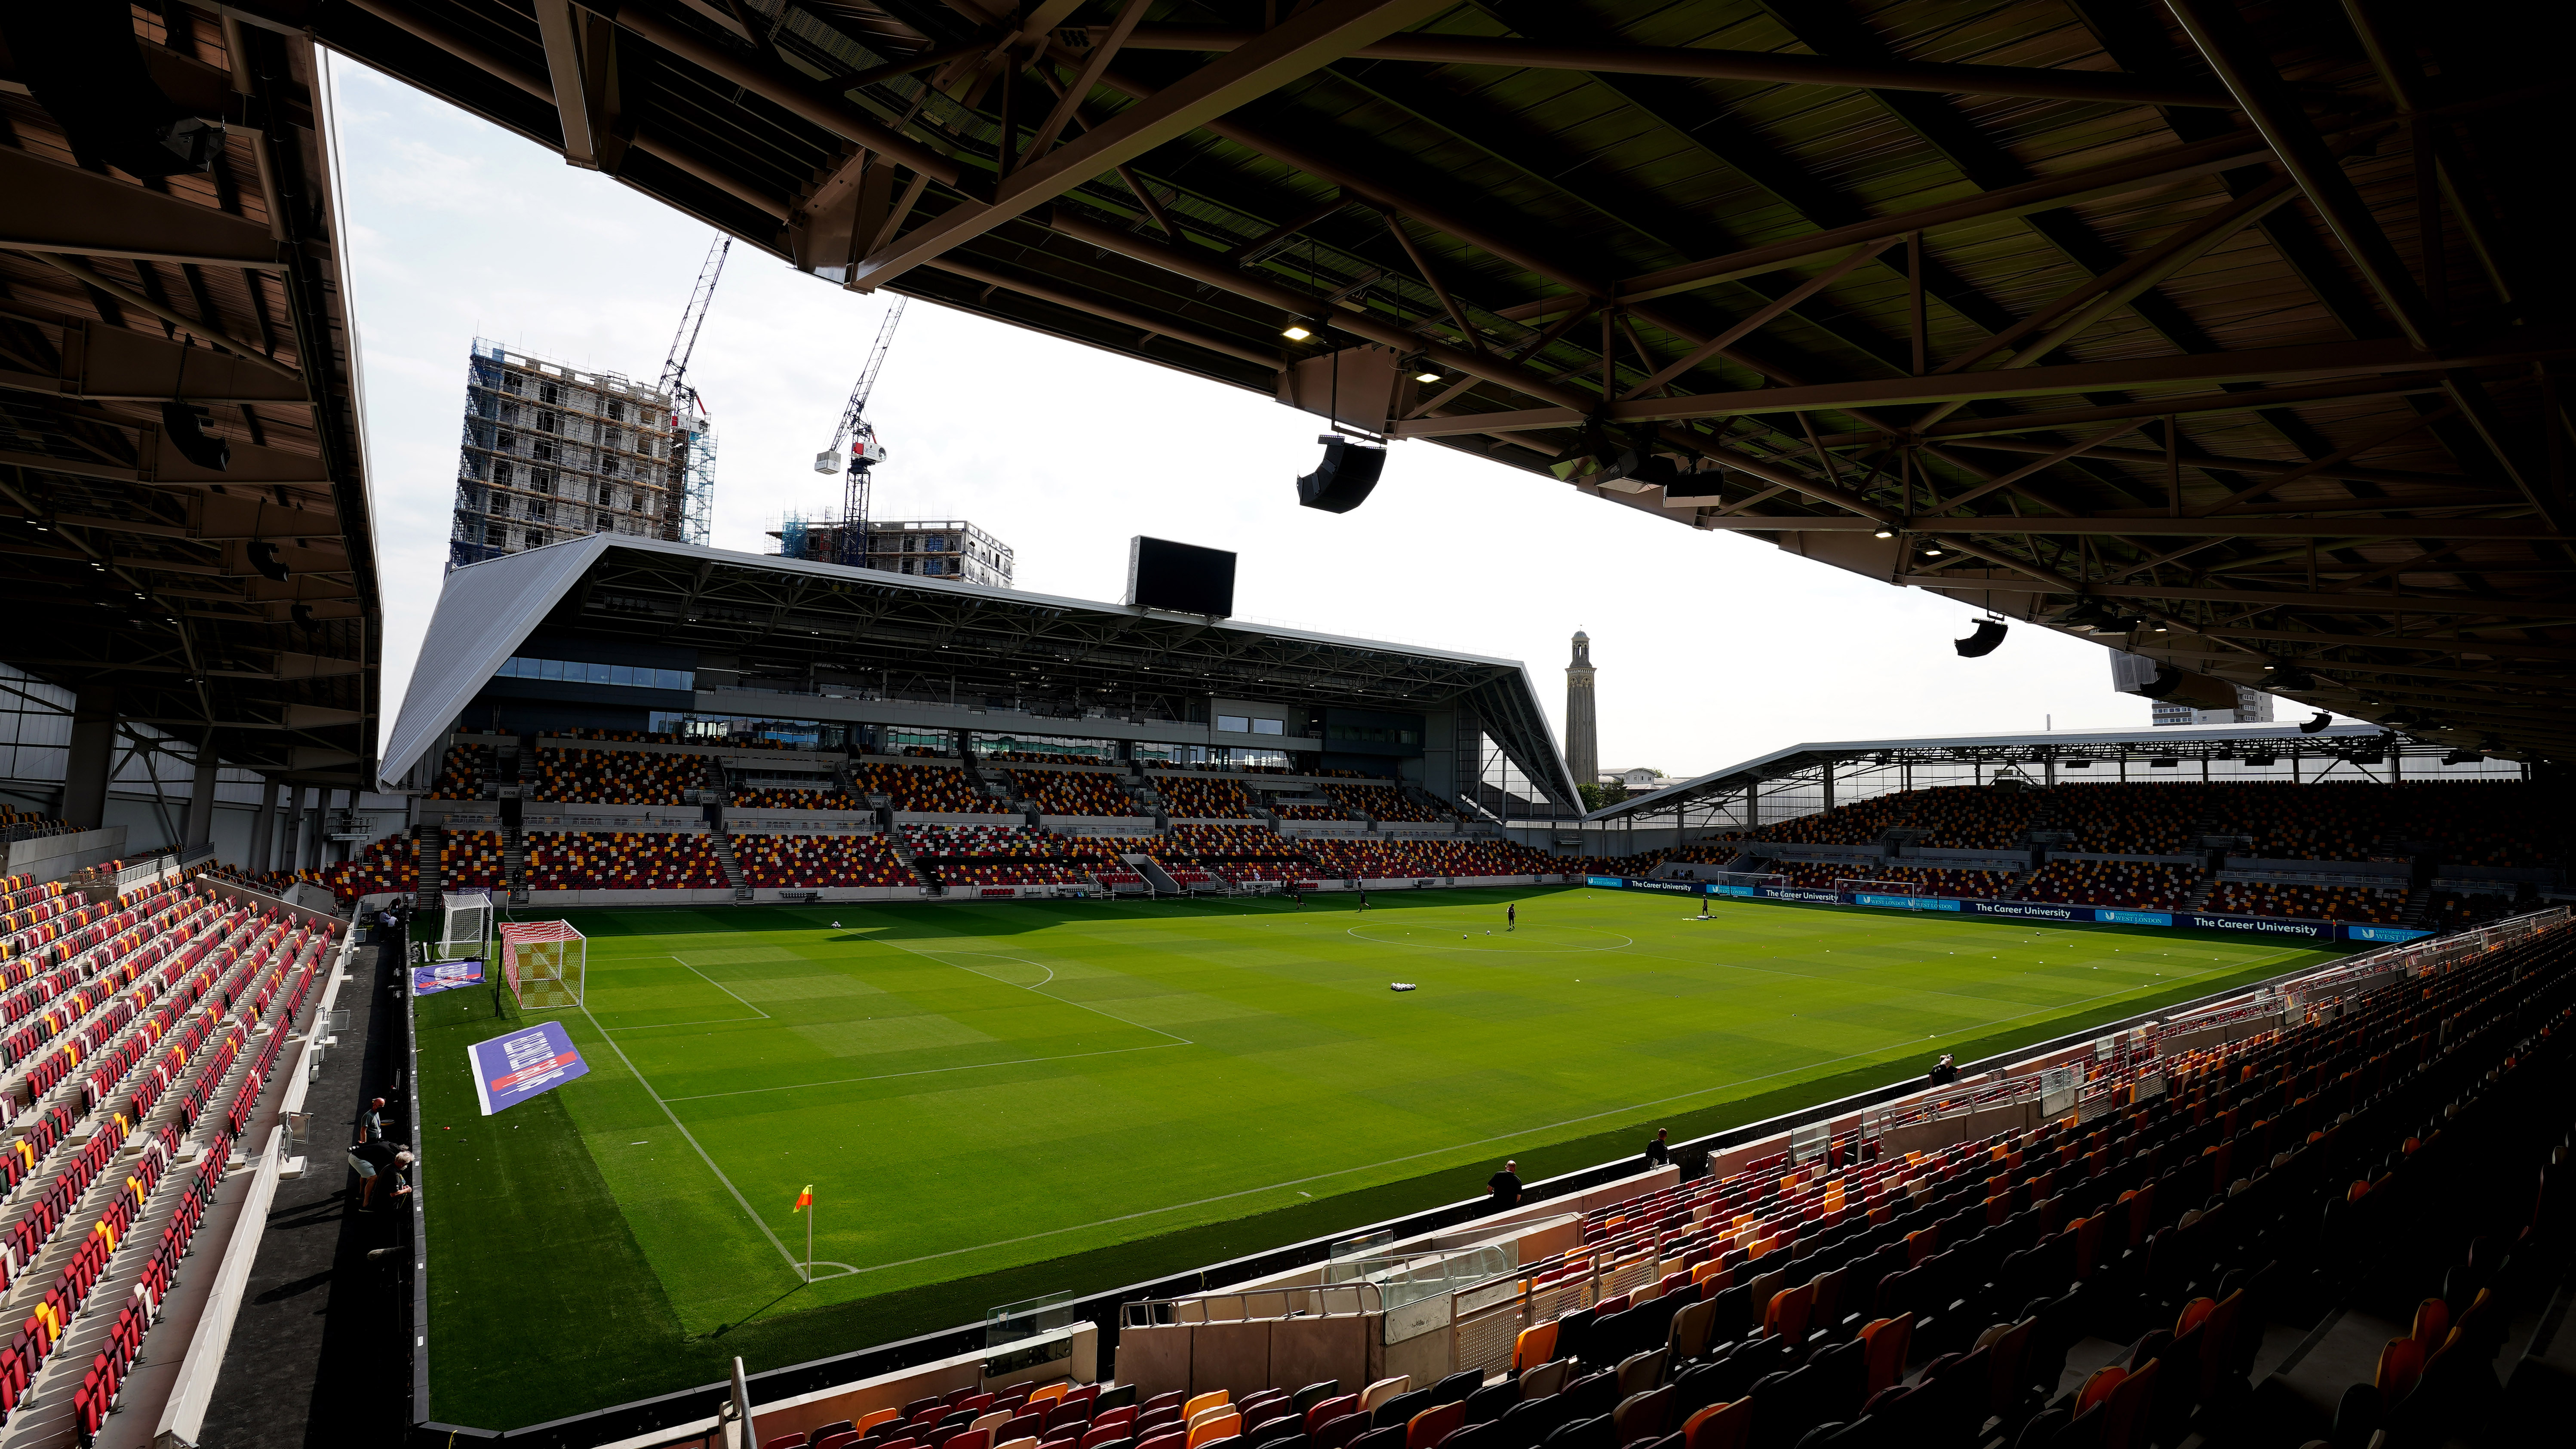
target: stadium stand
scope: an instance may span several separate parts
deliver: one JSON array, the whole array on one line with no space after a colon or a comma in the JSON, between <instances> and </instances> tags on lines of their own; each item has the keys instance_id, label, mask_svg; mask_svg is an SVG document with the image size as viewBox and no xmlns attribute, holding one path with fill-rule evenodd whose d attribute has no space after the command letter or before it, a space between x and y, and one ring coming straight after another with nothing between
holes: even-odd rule
<instances>
[{"instance_id":1,"label":"stadium stand","mask_svg":"<svg viewBox=\"0 0 2576 1449\"><path fill-rule=\"evenodd\" d=\"M2078 1079L2087 1109L2040 1126L1896 1154L1846 1132L1819 1159L1759 1158L1733 1170L1586 1210L1577 1245L1515 1267L1511 1284L1476 1309L1505 1323L1494 1358L1420 1388L1395 1378L1353 1395L1342 1382L1150 1397L1100 1432L1185 1449L1193 1412L1224 1411L1217 1434L1247 1446L1350 1446L1366 1435L1386 1449L1621 1449L1754 1449L2011 1445L2027 1449L2133 1449L2191 1444L2439 1444L2462 1412L2533 1428L2558 1411L2554 1396L2525 1405L2501 1392L2492 1368L2511 1336L2532 1342L2576 1222L2544 1180L2567 1159L2576 932L2562 928L2348 1004L2345 1012L2213 1047L2097 1062ZM890 1449L908 1431L895 1420L851 1441ZM1010 1425L1055 1434L1055 1415Z\"/></svg>"},{"instance_id":2,"label":"stadium stand","mask_svg":"<svg viewBox=\"0 0 2576 1449\"><path fill-rule=\"evenodd\" d=\"M978 795L961 768L954 766L916 766L864 764L851 767L852 791L857 794L884 794L896 812L1013 814L1006 802Z\"/></svg>"},{"instance_id":3,"label":"stadium stand","mask_svg":"<svg viewBox=\"0 0 2576 1449\"><path fill-rule=\"evenodd\" d=\"M1346 809L1365 813L1374 820L1428 823L1444 821L1452 818L1407 797L1399 788L1389 785L1353 785L1327 783L1321 787L1324 793Z\"/></svg>"},{"instance_id":4,"label":"stadium stand","mask_svg":"<svg viewBox=\"0 0 2576 1449\"><path fill-rule=\"evenodd\" d=\"M1282 820L1346 821L1352 818L1348 809L1335 805L1307 804L1283 804L1273 797L1265 796L1265 807Z\"/></svg>"},{"instance_id":5,"label":"stadium stand","mask_svg":"<svg viewBox=\"0 0 2576 1449\"><path fill-rule=\"evenodd\" d=\"M550 749L539 752L536 799L564 803L674 806L686 803L684 793L705 786L707 765L701 756L576 749Z\"/></svg>"},{"instance_id":6,"label":"stadium stand","mask_svg":"<svg viewBox=\"0 0 2576 1449\"><path fill-rule=\"evenodd\" d=\"M1218 779L1202 780L1176 775L1154 781L1154 787L1164 800L1169 816L1206 819L1252 819L1257 808L1252 794L1237 781Z\"/></svg>"},{"instance_id":7,"label":"stadium stand","mask_svg":"<svg viewBox=\"0 0 2576 1449\"><path fill-rule=\"evenodd\" d=\"M440 775L428 798L439 800L472 800L482 798L485 785L493 777L497 763L495 753L490 747L478 744L458 744L450 747L443 757Z\"/></svg>"},{"instance_id":8,"label":"stadium stand","mask_svg":"<svg viewBox=\"0 0 2576 1449\"><path fill-rule=\"evenodd\" d=\"M1732 842L1740 837L1731 832L1678 847L1667 847L1621 856L1606 856L1579 860L1580 865L1589 873L1638 877L1650 876L1658 867L1667 863L1697 865L1723 869L1733 865L1740 857Z\"/></svg>"},{"instance_id":9,"label":"stadium stand","mask_svg":"<svg viewBox=\"0 0 2576 1449\"><path fill-rule=\"evenodd\" d=\"M883 836L747 835L734 838L735 855L751 885L761 888L904 887L921 885L922 880Z\"/></svg>"},{"instance_id":10,"label":"stadium stand","mask_svg":"<svg viewBox=\"0 0 2576 1449\"><path fill-rule=\"evenodd\" d=\"M543 832L530 835L526 866L526 886L537 890L635 889L703 889L727 887L728 882L711 838L700 834Z\"/></svg>"},{"instance_id":11,"label":"stadium stand","mask_svg":"<svg viewBox=\"0 0 2576 1449\"><path fill-rule=\"evenodd\" d=\"M1300 842L1327 874L1351 878L1518 876L1557 873L1567 864L1559 858L1515 842L1480 838L1453 838L1390 841L1320 838Z\"/></svg>"},{"instance_id":12,"label":"stadium stand","mask_svg":"<svg viewBox=\"0 0 2576 1449\"><path fill-rule=\"evenodd\" d=\"M1150 812L1120 787L1117 777L1103 772L1022 770L1009 772L1013 787L1033 804L1041 814L1106 817L1143 815Z\"/></svg>"},{"instance_id":13,"label":"stadium stand","mask_svg":"<svg viewBox=\"0 0 2576 1449\"><path fill-rule=\"evenodd\" d=\"M441 849L440 866L443 889L498 888L505 887L505 844L499 832L480 830L450 830L445 833Z\"/></svg>"},{"instance_id":14,"label":"stadium stand","mask_svg":"<svg viewBox=\"0 0 2576 1449\"><path fill-rule=\"evenodd\" d=\"M1219 858L1246 859L1299 857L1305 853L1302 842L1279 835L1263 825L1198 824L1175 826L1160 839L1139 847L1159 860L1167 857L1176 859Z\"/></svg>"},{"instance_id":15,"label":"stadium stand","mask_svg":"<svg viewBox=\"0 0 2576 1449\"><path fill-rule=\"evenodd\" d=\"M368 895L388 892L406 894L417 891L419 879L417 853L413 840L408 835L394 834L369 844L357 858L336 864L322 871L322 879L343 906Z\"/></svg>"},{"instance_id":16,"label":"stadium stand","mask_svg":"<svg viewBox=\"0 0 2576 1449\"><path fill-rule=\"evenodd\" d=\"M2071 904L2163 910L2183 906L2202 883L2202 873L2194 867L2159 862L2050 860L2024 881L2020 899Z\"/></svg>"},{"instance_id":17,"label":"stadium stand","mask_svg":"<svg viewBox=\"0 0 2576 1449\"><path fill-rule=\"evenodd\" d=\"M83 827L53 817L0 805L0 832L16 838L26 838L79 832Z\"/></svg>"},{"instance_id":18,"label":"stadium stand","mask_svg":"<svg viewBox=\"0 0 2576 1449\"><path fill-rule=\"evenodd\" d=\"M2522 908L2512 896L2482 893L2474 894L2438 889L2430 894L2425 928L2447 933L2480 925L2515 914Z\"/></svg>"},{"instance_id":19,"label":"stadium stand","mask_svg":"<svg viewBox=\"0 0 2576 1449\"><path fill-rule=\"evenodd\" d=\"M870 806L836 787L736 787L730 793L729 802L733 807L757 810L813 810L866 812Z\"/></svg>"},{"instance_id":20,"label":"stadium stand","mask_svg":"<svg viewBox=\"0 0 2576 1449\"><path fill-rule=\"evenodd\" d=\"M1114 766L1116 762L1108 757L1093 753L1051 753L1032 751L1011 750L991 752L978 756L981 762L987 764L1050 764L1107 767Z\"/></svg>"},{"instance_id":21,"label":"stadium stand","mask_svg":"<svg viewBox=\"0 0 2576 1449\"><path fill-rule=\"evenodd\" d=\"M1893 864L1837 867L1838 879L1860 879L1915 885L1924 896L1995 900L2007 898L2012 892L2017 878L2011 873L1998 871Z\"/></svg>"},{"instance_id":22,"label":"stadium stand","mask_svg":"<svg viewBox=\"0 0 2576 1449\"><path fill-rule=\"evenodd\" d=\"M2222 880L2209 898L2208 910L2221 913L2315 920L2352 921L2394 925L2402 919L2408 893L2404 888L2379 889L2347 885L2316 885L2275 881Z\"/></svg>"}]
</instances>

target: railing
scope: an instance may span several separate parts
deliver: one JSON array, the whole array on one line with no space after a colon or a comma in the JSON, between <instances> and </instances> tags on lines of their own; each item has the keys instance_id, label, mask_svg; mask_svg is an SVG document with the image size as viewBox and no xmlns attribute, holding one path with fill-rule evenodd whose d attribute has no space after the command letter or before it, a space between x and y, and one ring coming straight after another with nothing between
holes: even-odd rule
<instances>
[{"instance_id":1,"label":"railing","mask_svg":"<svg viewBox=\"0 0 2576 1449\"><path fill-rule=\"evenodd\" d=\"M1706 1230L1696 1221L1689 1227L1613 1242L1591 1242L1485 1280L1460 1286L1449 1294L1448 1325L1452 1338L1455 1371L1474 1369L1490 1374L1510 1369L1517 1335L1527 1328L1654 1283L1678 1267L1687 1254L1710 1244Z\"/></svg>"},{"instance_id":2,"label":"railing","mask_svg":"<svg viewBox=\"0 0 2576 1449\"><path fill-rule=\"evenodd\" d=\"M1138 1299L1120 1304L1122 1327L1141 1328L1186 1324L1265 1321L1295 1317L1355 1316L1386 1311L1386 1296L1378 1283L1364 1280L1345 1283L1192 1295L1187 1297Z\"/></svg>"}]
</instances>

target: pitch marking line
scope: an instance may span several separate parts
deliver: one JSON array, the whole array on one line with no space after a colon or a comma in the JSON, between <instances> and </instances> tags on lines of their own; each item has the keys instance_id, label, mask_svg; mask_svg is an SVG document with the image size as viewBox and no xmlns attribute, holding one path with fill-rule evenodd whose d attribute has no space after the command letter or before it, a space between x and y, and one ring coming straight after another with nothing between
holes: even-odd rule
<instances>
[{"instance_id":1,"label":"pitch marking line","mask_svg":"<svg viewBox=\"0 0 2576 1449\"><path fill-rule=\"evenodd\" d=\"M1005 954L956 948L924 948L905 945L899 942L863 938L874 944L881 944L932 960L941 965L969 972L1004 985L1027 991L1063 1005L1094 1013L1133 1028L1169 1038L1171 1042L1183 1045L1198 1045L1190 1039L1122 1017L1091 1005L1042 991L1037 988L1055 980L1053 968L1043 963ZM1036 985L1017 983L967 965L937 959L943 955L977 956L1031 966L1046 972L1046 979Z\"/></svg>"},{"instance_id":2,"label":"pitch marking line","mask_svg":"<svg viewBox=\"0 0 2576 1449\"><path fill-rule=\"evenodd\" d=\"M1866 1057L1890 1049L1885 1047L1818 1060L1760 1076L1737 1079L1663 1098L1616 1107L1555 1122L1332 1171L1044 1231L981 1244L877 1264L846 1276L855 1276L987 1250L1193 1208L1378 1169L1482 1145L1511 1140L1604 1118L1687 1100L1713 1092ZM2044 1007L1949 1033L1956 1037L2062 1008ZM2075 1008L2148 988L2131 987L2072 1003ZM2295 947L2242 965L2254 965L2299 953ZM2207 975L2238 968L2224 967L2196 975Z\"/></svg>"},{"instance_id":3,"label":"pitch marking line","mask_svg":"<svg viewBox=\"0 0 2576 1449\"><path fill-rule=\"evenodd\" d=\"M745 1214L779 1253L790 1268L803 1278L802 1263L752 1207L745 1197L640 1070L584 1003L579 1008L659 1108L733 1198Z\"/></svg>"}]
</instances>

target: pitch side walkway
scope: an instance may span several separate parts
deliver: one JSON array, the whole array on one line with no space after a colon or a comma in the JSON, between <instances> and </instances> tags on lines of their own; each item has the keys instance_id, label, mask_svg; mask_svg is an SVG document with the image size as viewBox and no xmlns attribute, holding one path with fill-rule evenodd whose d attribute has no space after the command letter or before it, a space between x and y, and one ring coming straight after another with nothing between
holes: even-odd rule
<instances>
[{"instance_id":1,"label":"pitch side walkway","mask_svg":"<svg viewBox=\"0 0 2576 1449\"><path fill-rule=\"evenodd\" d=\"M250 1276L204 1425L201 1449L267 1449L400 1443L407 1420L409 1287L400 1252L383 1265L368 1262L367 1251L399 1242L394 1212L356 1213L356 1179L344 1164L359 1104L369 1095L387 1097L386 1138L411 1143L413 1125L397 1116L408 1095L392 1089L401 1065L401 998L393 994L403 959L399 942L361 947L351 960L361 979L346 983L336 1003L350 1014L307 1097L313 1116L304 1177L278 1183L260 1251Z\"/></svg>"}]
</instances>

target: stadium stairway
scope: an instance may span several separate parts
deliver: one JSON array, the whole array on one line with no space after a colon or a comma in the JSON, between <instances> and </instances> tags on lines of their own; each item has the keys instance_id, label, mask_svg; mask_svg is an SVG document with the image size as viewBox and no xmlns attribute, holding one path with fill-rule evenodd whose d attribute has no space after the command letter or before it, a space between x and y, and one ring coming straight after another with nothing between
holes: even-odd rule
<instances>
[{"instance_id":1,"label":"stadium stairway","mask_svg":"<svg viewBox=\"0 0 2576 1449\"><path fill-rule=\"evenodd\" d=\"M438 910L444 885L443 868L444 826L423 822L414 828L413 837L417 869L416 910L425 915Z\"/></svg>"},{"instance_id":2,"label":"stadium stairway","mask_svg":"<svg viewBox=\"0 0 2576 1449\"><path fill-rule=\"evenodd\" d=\"M524 905L529 901L525 870L527 850L525 834L517 822L505 814L501 830L503 845L503 878L511 905Z\"/></svg>"},{"instance_id":3,"label":"stadium stairway","mask_svg":"<svg viewBox=\"0 0 2576 1449\"><path fill-rule=\"evenodd\" d=\"M721 829L709 832L713 849L737 901L748 901L753 898L754 889L738 859L731 837Z\"/></svg>"},{"instance_id":4,"label":"stadium stairway","mask_svg":"<svg viewBox=\"0 0 2576 1449\"><path fill-rule=\"evenodd\" d=\"M2200 880L2183 899L2179 908L2188 911L2201 911L2206 909L2209 898L2215 891L2220 882L2218 872L2213 869L2205 869Z\"/></svg>"},{"instance_id":5,"label":"stadium stairway","mask_svg":"<svg viewBox=\"0 0 2576 1449\"><path fill-rule=\"evenodd\" d=\"M885 838L890 849L912 875L917 884L927 886L931 884L931 880L910 850L901 832L889 822L886 826Z\"/></svg>"},{"instance_id":6,"label":"stadium stairway","mask_svg":"<svg viewBox=\"0 0 2576 1449\"><path fill-rule=\"evenodd\" d=\"M1144 876L1156 893L1186 894L1184 888L1160 866L1154 858L1147 854L1138 853L1121 856L1126 862Z\"/></svg>"}]
</instances>

